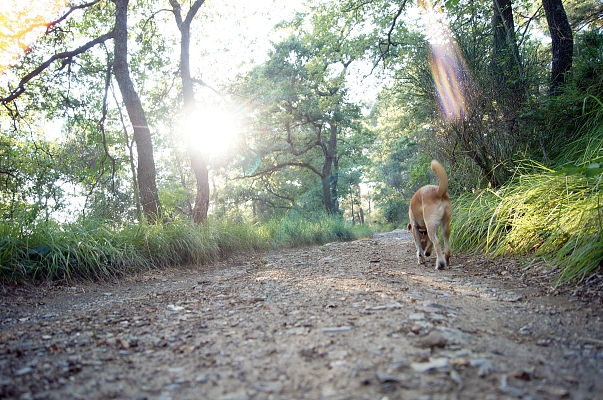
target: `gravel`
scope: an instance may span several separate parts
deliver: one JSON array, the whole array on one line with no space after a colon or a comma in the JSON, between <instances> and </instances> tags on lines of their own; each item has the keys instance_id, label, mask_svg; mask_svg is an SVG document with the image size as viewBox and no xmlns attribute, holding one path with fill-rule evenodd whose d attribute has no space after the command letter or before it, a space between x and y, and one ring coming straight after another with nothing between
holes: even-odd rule
<instances>
[{"instance_id":1,"label":"gravel","mask_svg":"<svg viewBox=\"0 0 603 400\"><path fill-rule=\"evenodd\" d=\"M580 284L555 286L549 273L537 268L519 269L516 261L453 254L452 265L443 271L435 271L432 258L429 265L417 265L412 238L403 230L373 235L372 239L260 254L240 254L212 265L149 271L110 283L50 283L40 287L6 286L0 287L0 398L21 399L380 399L603 399L603 327L600 280Z\"/></svg>"}]
</instances>

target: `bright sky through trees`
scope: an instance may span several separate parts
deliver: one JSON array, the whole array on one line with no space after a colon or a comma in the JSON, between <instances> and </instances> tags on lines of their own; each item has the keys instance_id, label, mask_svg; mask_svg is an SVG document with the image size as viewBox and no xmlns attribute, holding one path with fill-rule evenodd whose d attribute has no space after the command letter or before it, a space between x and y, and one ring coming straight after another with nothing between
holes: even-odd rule
<instances>
[{"instance_id":1,"label":"bright sky through trees","mask_svg":"<svg viewBox=\"0 0 603 400\"><path fill-rule=\"evenodd\" d=\"M64 0L43 0L35 1L13 0L1 0L2 5L0 8L0 74L12 63L22 56L35 41L38 36L44 33L48 22L52 21L66 1Z\"/></svg>"}]
</instances>

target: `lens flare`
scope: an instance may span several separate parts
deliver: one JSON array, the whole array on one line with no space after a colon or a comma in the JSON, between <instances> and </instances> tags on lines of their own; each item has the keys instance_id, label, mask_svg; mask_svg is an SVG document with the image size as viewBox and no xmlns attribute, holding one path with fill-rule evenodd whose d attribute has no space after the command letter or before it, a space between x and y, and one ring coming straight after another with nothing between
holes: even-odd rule
<instances>
[{"instance_id":1,"label":"lens flare","mask_svg":"<svg viewBox=\"0 0 603 400\"><path fill-rule=\"evenodd\" d=\"M449 27L445 21L444 14L440 8L435 8L429 0L420 0L419 4L422 11L422 16L430 49L430 66L443 118L448 121L460 120L466 117L468 112L466 96L469 89L473 86L467 66Z\"/></svg>"}]
</instances>

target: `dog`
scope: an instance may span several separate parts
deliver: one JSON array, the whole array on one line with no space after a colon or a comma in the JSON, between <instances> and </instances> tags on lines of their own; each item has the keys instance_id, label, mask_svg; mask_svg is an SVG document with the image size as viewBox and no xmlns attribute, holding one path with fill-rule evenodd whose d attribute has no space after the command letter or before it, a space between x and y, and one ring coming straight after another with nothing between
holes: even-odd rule
<instances>
[{"instance_id":1,"label":"dog","mask_svg":"<svg viewBox=\"0 0 603 400\"><path fill-rule=\"evenodd\" d=\"M409 209L409 219L408 230L412 232L417 251L418 264L425 264L425 256L429 256L434 247L437 257L435 270L444 269L450 262L450 224L452 216L452 204L448 193L448 178L443 166L436 160L432 160L431 169L438 175L439 186L431 185L422 186L411 198ZM438 237L438 229L441 225L444 244L443 252Z\"/></svg>"}]
</instances>

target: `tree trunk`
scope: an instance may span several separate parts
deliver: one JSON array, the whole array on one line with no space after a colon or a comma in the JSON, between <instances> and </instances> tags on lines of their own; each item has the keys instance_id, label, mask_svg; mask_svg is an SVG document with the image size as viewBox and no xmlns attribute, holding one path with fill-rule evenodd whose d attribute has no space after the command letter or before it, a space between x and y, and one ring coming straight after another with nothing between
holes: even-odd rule
<instances>
[{"instance_id":1,"label":"tree trunk","mask_svg":"<svg viewBox=\"0 0 603 400\"><path fill-rule=\"evenodd\" d=\"M323 178L322 180L323 198L323 204L327 213L329 214L333 214L331 199L330 171L332 164L332 160L328 160L326 157L322 170L322 174Z\"/></svg>"},{"instance_id":2,"label":"tree trunk","mask_svg":"<svg viewBox=\"0 0 603 400\"><path fill-rule=\"evenodd\" d=\"M513 52L515 43L515 34L511 0L493 0L493 19L492 23L493 27L493 65L495 79L498 85L504 85L508 84L508 76L517 66Z\"/></svg>"},{"instance_id":3,"label":"tree trunk","mask_svg":"<svg viewBox=\"0 0 603 400\"><path fill-rule=\"evenodd\" d=\"M337 125L334 123L330 123L330 133L328 142L322 146L324 155L324 161L322 171L323 201L324 206L328 214L334 214L333 206L331 194L331 172L336 151L337 141Z\"/></svg>"},{"instance_id":4,"label":"tree trunk","mask_svg":"<svg viewBox=\"0 0 603 400\"><path fill-rule=\"evenodd\" d=\"M142 104L131 79L128 65L127 28L127 14L129 0L114 0L116 7L114 34L114 73L134 132L133 136L136 144L138 161L137 171L140 199L144 215L148 221L155 221L159 216L161 210L156 183L156 174L152 139Z\"/></svg>"},{"instance_id":5,"label":"tree trunk","mask_svg":"<svg viewBox=\"0 0 603 400\"><path fill-rule=\"evenodd\" d=\"M333 159L333 172L330 179L331 193L331 206L333 214L339 214L338 187L337 189L338 182L338 174L339 170L338 157L334 156Z\"/></svg>"},{"instance_id":6,"label":"tree trunk","mask_svg":"<svg viewBox=\"0 0 603 400\"><path fill-rule=\"evenodd\" d=\"M185 19L182 20L181 7L177 0L170 0L178 27L181 33L181 46L180 69L181 77L183 88L183 104L185 121L189 121L194 114L196 102L194 92L194 83L191 75L190 66L190 28L192 20L205 0L196 0L189 10ZM193 219L195 223L199 224L207 219L210 199L210 189L206 156L188 142L188 153L193 171L196 179L196 195L195 204L193 208Z\"/></svg>"},{"instance_id":7,"label":"tree trunk","mask_svg":"<svg viewBox=\"0 0 603 400\"><path fill-rule=\"evenodd\" d=\"M573 37L572 30L561 0L543 0L542 2L546 17L552 43L552 62L550 84L550 93L553 95L559 94L562 90L561 86L564 81L564 75L571 69L573 52Z\"/></svg>"},{"instance_id":8,"label":"tree trunk","mask_svg":"<svg viewBox=\"0 0 603 400\"><path fill-rule=\"evenodd\" d=\"M492 66L496 92L498 93L497 100L501 104L507 131L510 137L514 135L520 108L529 96L529 92L524 82L520 56L517 46L511 0L493 0L493 43Z\"/></svg>"}]
</instances>

